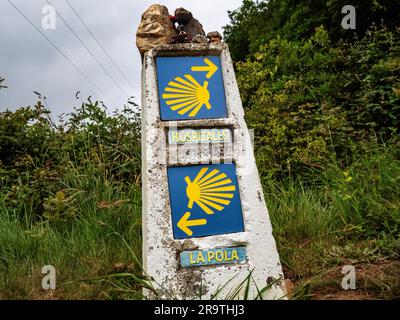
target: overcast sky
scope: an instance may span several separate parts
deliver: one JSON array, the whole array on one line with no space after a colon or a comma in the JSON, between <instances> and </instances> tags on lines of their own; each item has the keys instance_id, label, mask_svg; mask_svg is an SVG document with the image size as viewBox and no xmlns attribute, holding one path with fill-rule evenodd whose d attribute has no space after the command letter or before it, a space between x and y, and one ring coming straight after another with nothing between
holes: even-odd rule
<instances>
[{"instance_id":1,"label":"overcast sky","mask_svg":"<svg viewBox=\"0 0 400 320\"><path fill-rule=\"evenodd\" d=\"M64 0L49 0L103 65L111 74L122 90L110 78L65 25L61 19L57 18L56 30L46 30L42 28L43 6L47 5L46 0L10 0L104 92L101 93L83 76L25 20L7 0L0 0L0 77L7 79L3 82L9 88L0 90L0 111L34 104L38 100L33 91L39 92L47 97L48 106L55 116L72 111L74 106L79 106L80 102L76 100L75 93L80 90L82 99L92 95L93 100L102 100L109 106L123 107L129 96L134 96L134 102L140 103L140 86L141 60L135 44L135 35L142 13L153 3L165 4L172 14L177 7L184 7L193 12L194 16L202 23L206 32L217 30L222 33L222 29L229 21L227 11L239 8L243 0L218 1L214 0L167 0L163 1L133 0L68 0L80 15L100 42L122 70L129 82L126 81L99 47Z\"/></svg>"}]
</instances>

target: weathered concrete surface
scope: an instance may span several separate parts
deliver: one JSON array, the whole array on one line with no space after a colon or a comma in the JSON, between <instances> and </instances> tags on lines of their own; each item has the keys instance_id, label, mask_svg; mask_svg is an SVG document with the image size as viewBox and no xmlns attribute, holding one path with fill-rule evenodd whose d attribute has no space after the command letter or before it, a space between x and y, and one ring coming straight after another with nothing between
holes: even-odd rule
<instances>
[{"instance_id":1,"label":"weathered concrete surface","mask_svg":"<svg viewBox=\"0 0 400 320\"><path fill-rule=\"evenodd\" d=\"M200 296L204 299L210 298L226 285L219 293L218 298L223 299L251 273L260 290L275 279L283 279L282 271L260 182L250 139L244 119L244 113L228 48L225 44L176 44L156 47L145 55L143 69L142 92L142 141L143 203L143 258L144 268L148 276L152 277L161 298L194 299ZM167 143L167 128L185 128L193 126L219 126L243 130L235 132L234 143L234 150L226 153L224 159L236 163L242 208L245 225L245 232L200 238L181 240L174 240L167 177L167 166L182 165L219 160L219 156L213 156L211 150L202 152L200 158L197 150L179 152L179 157L170 157L171 151L165 151ZM162 122L160 117L155 58L159 56L181 56L184 55L194 56L213 55L220 55L225 86L228 114L228 119ZM179 268L179 253L184 250L203 250L242 246L247 248L248 261L244 264L237 265L190 268ZM283 283L279 283L265 293L264 299L277 299L283 297L284 293ZM252 284L249 297L256 298L257 288ZM146 292L149 298L155 298L150 292Z\"/></svg>"}]
</instances>

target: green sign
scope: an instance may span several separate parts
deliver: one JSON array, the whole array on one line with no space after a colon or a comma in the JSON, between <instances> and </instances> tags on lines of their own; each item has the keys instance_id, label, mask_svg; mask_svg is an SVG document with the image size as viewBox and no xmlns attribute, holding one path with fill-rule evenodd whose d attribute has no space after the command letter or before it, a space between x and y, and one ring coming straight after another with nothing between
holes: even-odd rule
<instances>
[{"instance_id":1,"label":"green sign","mask_svg":"<svg viewBox=\"0 0 400 320\"><path fill-rule=\"evenodd\" d=\"M235 248L225 248L215 249L200 251L185 251L180 254L181 267L185 268L188 267L195 267L211 265L226 264L235 264L244 262L247 260L246 247L237 247Z\"/></svg>"},{"instance_id":2,"label":"green sign","mask_svg":"<svg viewBox=\"0 0 400 320\"><path fill-rule=\"evenodd\" d=\"M168 144L189 144L210 143L214 144L221 143L232 143L232 134L230 129L220 129L193 129L171 130L168 133Z\"/></svg>"}]
</instances>

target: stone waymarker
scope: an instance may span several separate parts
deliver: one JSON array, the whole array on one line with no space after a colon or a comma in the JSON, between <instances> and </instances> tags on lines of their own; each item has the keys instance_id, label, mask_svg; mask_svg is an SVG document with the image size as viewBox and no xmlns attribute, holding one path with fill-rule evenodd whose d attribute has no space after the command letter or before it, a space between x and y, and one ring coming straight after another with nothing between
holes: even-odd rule
<instances>
[{"instance_id":1,"label":"stone waymarker","mask_svg":"<svg viewBox=\"0 0 400 320\"><path fill-rule=\"evenodd\" d=\"M251 274L249 298L256 298L259 291L271 284L271 288L263 294L263 298L276 299L284 296L282 271L257 170L249 133L244 118L244 113L228 48L225 44L176 44L157 46L145 55L143 68L142 109L143 208L143 262L145 271L151 279L160 297L181 299L210 298L217 294L218 299L227 298ZM145 291L149 298L155 297L152 293ZM247 283L242 288L243 292Z\"/></svg>"}]
</instances>

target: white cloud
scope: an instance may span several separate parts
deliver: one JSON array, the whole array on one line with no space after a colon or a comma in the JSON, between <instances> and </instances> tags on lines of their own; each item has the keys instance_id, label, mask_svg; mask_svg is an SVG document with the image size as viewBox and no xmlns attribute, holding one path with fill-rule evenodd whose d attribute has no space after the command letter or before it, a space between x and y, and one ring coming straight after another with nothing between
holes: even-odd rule
<instances>
[{"instance_id":1,"label":"white cloud","mask_svg":"<svg viewBox=\"0 0 400 320\"><path fill-rule=\"evenodd\" d=\"M36 98L32 91L38 91L47 96L50 109L56 114L71 112L78 103L74 97L78 89L83 97L91 95L95 99L102 99L109 105L105 97L100 93L82 76L30 25L19 14L7 1L0 1L1 18L0 23L0 76L6 79L8 89L0 90L0 110L35 104ZM59 11L128 94L135 96L135 102L140 102L140 88L141 60L135 44L135 35L142 13L155 1L121 0L69 0L130 80L130 86L126 82L99 48L73 13L63 0L50 0ZM117 107L121 107L128 99L110 79L64 25L61 20L57 18L57 30L43 32L58 46L110 97ZM218 1L212 0L187 0L183 1L169 0L157 2L166 5L172 14L175 9L182 6L191 11L207 31L219 30L222 34L222 27L229 22L227 11L237 9L243 0ZM41 9L46 4L45 0L28 1L22 0L12 0L32 21L36 26L40 27L42 18Z\"/></svg>"}]
</instances>

